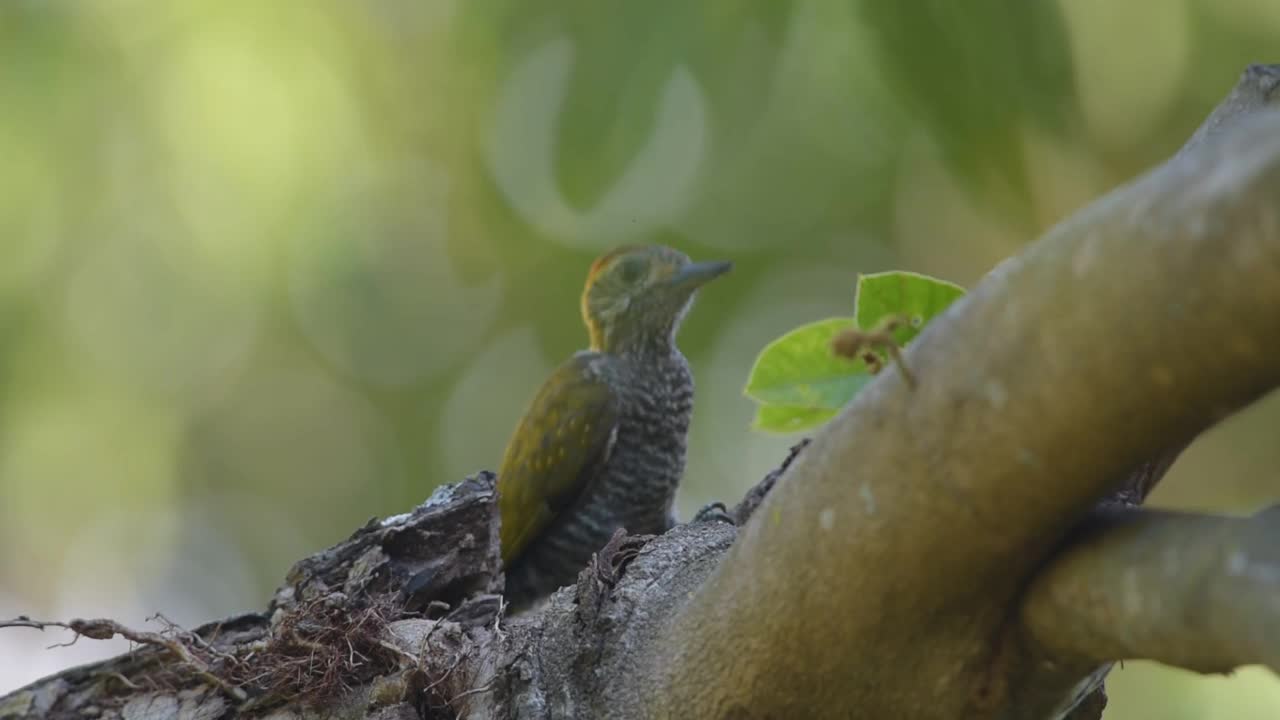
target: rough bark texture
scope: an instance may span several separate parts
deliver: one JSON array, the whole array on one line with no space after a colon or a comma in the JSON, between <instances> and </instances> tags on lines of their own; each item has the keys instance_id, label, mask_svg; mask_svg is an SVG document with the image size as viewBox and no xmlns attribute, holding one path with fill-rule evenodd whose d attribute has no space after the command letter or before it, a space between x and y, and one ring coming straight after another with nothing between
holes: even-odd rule
<instances>
[{"instance_id":1,"label":"rough bark texture","mask_svg":"<svg viewBox=\"0 0 1280 720\"><path fill-rule=\"evenodd\" d=\"M1098 689L1112 661L1141 656L1211 673L1254 662L1280 667L1278 511L1241 519L1145 512L1135 506L1194 435L1280 383L1280 116L1267 108L1278 83L1275 68L1254 66L1183 151L1168 163L1084 209L996 270L920 335L905 355L916 385L889 369L730 514L740 525L712 520L683 525L657 538L615 536L576 581L527 614L509 617L501 603L492 477L486 474L443 489L411 514L368 524L346 542L298 563L268 610L187 633L170 628L141 650L111 661L62 673L0 699L0 717L217 718L237 716L411 718L1098 718L1106 699ZM109 635L111 625L83 624L86 635Z\"/></svg>"}]
</instances>

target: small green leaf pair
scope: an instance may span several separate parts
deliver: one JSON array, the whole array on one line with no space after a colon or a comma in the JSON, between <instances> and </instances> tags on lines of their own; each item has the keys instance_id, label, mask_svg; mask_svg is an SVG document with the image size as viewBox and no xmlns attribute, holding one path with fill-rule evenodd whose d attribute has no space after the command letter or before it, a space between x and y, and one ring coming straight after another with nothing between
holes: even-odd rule
<instances>
[{"instance_id":1,"label":"small green leaf pair","mask_svg":"<svg viewBox=\"0 0 1280 720\"><path fill-rule=\"evenodd\" d=\"M875 366L883 365L884 350L875 350L881 361L872 356L842 357L831 350L836 338L852 330L875 334L882 330L899 347L904 346L920 332L926 323L965 293L958 285L920 274L907 272L887 272L859 276L855 296L854 317L825 319L796 328L767 345L757 357L744 392L759 404L753 425L756 429L773 432L795 432L819 425L831 418L874 376Z\"/></svg>"}]
</instances>

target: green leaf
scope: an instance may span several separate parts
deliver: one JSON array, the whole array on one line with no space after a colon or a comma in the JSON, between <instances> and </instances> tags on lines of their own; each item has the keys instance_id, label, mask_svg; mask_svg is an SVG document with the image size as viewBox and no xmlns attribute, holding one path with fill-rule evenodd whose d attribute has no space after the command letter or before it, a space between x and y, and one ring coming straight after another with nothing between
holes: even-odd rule
<instances>
[{"instance_id":1,"label":"green leaf","mask_svg":"<svg viewBox=\"0 0 1280 720\"><path fill-rule=\"evenodd\" d=\"M855 320L861 330L872 330L888 315L905 315L908 321L893 332L898 345L904 345L916 336L931 319L942 312L953 302L965 293L964 289L955 284L918 273L895 271L859 276L855 304Z\"/></svg>"},{"instance_id":2,"label":"green leaf","mask_svg":"<svg viewBox=\"0 0 1280 720\"><path fill-rule=\"evenodd\" d=\"M761 405L757 410L752 426L756 430L779 433L790 433L809 429L821 425L837 414L838 410L822 408L802 408L779 405Z\"/></svg>"},{"instance_id":3,"label":"green leaf","mask_svg":"<svg viewBox=\"0 0 1280 720\"><path fill-rule=\"evenodd\" d=\"M907 322L893 331L897 344L904 345L918 334L924 325L965 293L958 285L915 273L889 272L859 276L854 318L830 318L796 328L766 346L757 358L744 391L746 395L759 403L753 425L756 430L783 433L803 431L827 422L873 378L863 360L839 357L832 352L832 340L842 332L855 328L867 331L876 329L889 316L905 316Z\"/></svg>"},{"instance_id":4,"label":"green leaf","mask_svg":"<svg viewBox=\"0 0 1280 720\"><path fill-rule=\"evenodd\" d=\"M831 318L802 326L785 334L765 347L757 358L745 389L747 396L763 404L780 405L801 409L840 409L872 377L861 360L851 360L835 356L831 350L831 341L840 332L853 327L853 320L846 318Z\"/></svg>"}]
</instances>

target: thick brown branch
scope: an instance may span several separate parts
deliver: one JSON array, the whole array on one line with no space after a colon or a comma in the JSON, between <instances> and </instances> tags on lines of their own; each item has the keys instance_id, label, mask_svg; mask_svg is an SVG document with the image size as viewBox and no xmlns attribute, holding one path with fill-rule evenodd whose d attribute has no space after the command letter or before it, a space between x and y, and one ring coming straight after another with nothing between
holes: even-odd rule
<instances>
[{"instance_id":1,"label":"thick brown branch","mask_svg":"<svg viewBox=\"0 0 1280 720\"><path fill-rule=\"evenodd\" d=\"M1054 660L1075 664L1141 657L1203 672L1224 672L1245 664L1262 663L1280 671L1280 506L1246 519L1121 509L1100 515L1082 531L1082 536L1035 580L1022 607L1022 621L1031 640Z\"/></svg>"},{"instance_id":2,"label":"thick brown branch","mask_svg":"<svg viewBox=\"0 0 1280 720\"><path fill-rule=\"evenodd\" d=\"M913 391L896 372L879 376L820 434L773 491L714 575L668 627L652 670L665 678L653 688L666 710L717 717L738 707L783 716L820 706L831 715L938 717L1001 672L1000 628L1023 584L1081 518L1131 467L1192 436L1280 382L1280 168L1280 116L1264 112L1108 196L1058 226L1021 256L999 267L918 338L907 354L919 382ZM973 699L979 705L1000 702L998 680ZM938 678L928 694L920 692L919 677Z\"/></svg>"}]
</instances>

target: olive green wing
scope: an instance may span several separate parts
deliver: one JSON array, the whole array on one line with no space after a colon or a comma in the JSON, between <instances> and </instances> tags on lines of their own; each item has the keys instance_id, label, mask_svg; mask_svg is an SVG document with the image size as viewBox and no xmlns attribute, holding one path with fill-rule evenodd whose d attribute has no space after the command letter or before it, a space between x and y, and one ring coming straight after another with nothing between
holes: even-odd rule
<instances>
[{"instance_id":1,"label":"olive green wing","mask_svg":"<svg viewBox=\"0 0 1280 720\"><path fill-rule=\"evenodd\" d=\"M575 355L555 370L538 392L510 439L500 467L497 484L501 526L501 550L504 564L510 564L556 515L575 500L591 478L607 460L617 433L618 403L615 393L594 371L593 364L602 361L597 353L584 352Z\"/></svg>"}]
</instances>

